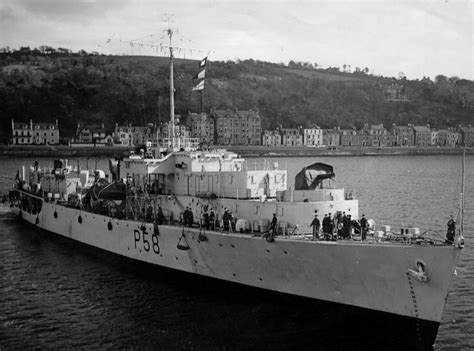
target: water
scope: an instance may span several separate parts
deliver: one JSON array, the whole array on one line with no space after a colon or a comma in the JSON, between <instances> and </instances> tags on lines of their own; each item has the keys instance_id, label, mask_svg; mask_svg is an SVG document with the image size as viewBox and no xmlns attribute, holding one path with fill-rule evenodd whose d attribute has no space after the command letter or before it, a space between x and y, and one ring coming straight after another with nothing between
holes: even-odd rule
<instances>
[{"instance_id":1,"label":"water","mask_svg":"<svg viewBox=\"0 0 474 351\"><path fill-rule=\"evenodd\" d=\"M4 208L0 208L0 349L48 348L57 349L80 348L92 349L117 348L196 349L245 349L250 348L311 349L337 346L338 349L363 349L349 333L338 330L337 335L317 334L315 324L330 320L323 313L306 301L291 298L275 299L253 289L237 288L233 285L217 284L209 280L195 279L142 265L50 235L36 232L34 228L21 223ZM407 225L435 229L434 235L443 236L450 213L457 215L461 182L460 173L461 158L456 156L412 156L380 157L354 157L282 159L269 160L290 169L289 180L304 166L317 161L333 164L336 174L337 184L353 192L360 201L360 212L376 220L377 224ZM474 349L472 287L474 280L474 222L474 156L466 156L466 247L463 252L445 309L436 344L436 349ZM34 163L33 159L1 159L0 189L6 188L20 165ZM107 169L107 160L97 160L98 167ZM41 159L42 166L52 164L51 160ZM95 166L95 161L89 161L89 166ZM83 158L81 167L86 166Z\"/></svg>"}]
</instances>

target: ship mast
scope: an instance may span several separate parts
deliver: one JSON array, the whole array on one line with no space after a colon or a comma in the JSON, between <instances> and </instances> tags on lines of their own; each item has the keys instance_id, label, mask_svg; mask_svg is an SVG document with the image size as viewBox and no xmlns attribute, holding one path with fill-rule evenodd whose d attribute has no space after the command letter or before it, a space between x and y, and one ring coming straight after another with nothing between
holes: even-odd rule
<instances>
[{"instance_id":1,"label":"ship mast","mask_svg":"<svg viewBox=\"0 0 474 351\"><path fill-rule=\"evenodd\" d=\"M170 64L170 121L171 129L170 127L171 148L174 152L175 148L175 125L174 120L175 122L174 107L174 83L173 60L173 52L172 39L173 31L170 27L166 31L169 38L169 42Z\"/></svg>"},{"instance_id":2,"label":"ship mast","mask_svg":"<svg viewBox=\"0 0 474 351\"><path fill-rule=\"evenodd\" d=\"M171 142L170 148L174 152L178 146L176 142L175 120L174 105L174 67L173 63L175 49L179 52L183 51L198 52L203 52L203 49L192 48L188 48L173 46L172 42L173 34L177 33L177 30L173 30L169 25L169 17L168 19L168 28L164 30L165 33L168 37L169 41L169 45L163 45L159 43L151 43L139 41L130 41L130 45L146 46L162 50L169 49L170 75L170 126L169 131L170 135L169 138ZM179 145L179 138L178 143Z\"/></svg>"},{"instance_id":3,"label":"ship mast","mask_svg":"<svg viewBox=\"0 0 474 351\"><path fill-rule=\"evenodd\" d=\"M173 151L175 148L175 126L174 103L174 85L173 62L173 49L181 49L183 48L173 47L172 44L172 37L174 32L171 28L165 29L165 31L169 38L169 45L165 45L138 41L130 41L130 45L146 46L162 50L169 49L170 67L170 126L169 131L170 135L169 138L171 142L170 146Z\"/></svg>"}]
</instances>

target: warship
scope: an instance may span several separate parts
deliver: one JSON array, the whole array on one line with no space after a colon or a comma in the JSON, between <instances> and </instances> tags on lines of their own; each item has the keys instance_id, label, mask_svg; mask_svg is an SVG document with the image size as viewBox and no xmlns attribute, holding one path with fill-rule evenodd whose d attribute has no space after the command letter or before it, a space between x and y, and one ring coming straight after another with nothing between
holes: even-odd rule
<instances>
[{"instance_id":1,"label":"warship","mask_svg":"<svg viewBox=\"0 0 474 351\"><path fill-rule=\"evenodd\" d=\"M266 163L260 167L226 150L195 150L174 132L173 86L170 78L170 118L171 132L167 147L110 161L110 179L100 170L82 170L58 159L50 169L37 164L19 169L14 186L9 195L13 214L35 227L134 260L157 266L280 293L349 306L401 317L408 322L403 327L404 337L411 337L418 345L429 346L434 344L453 276L464 244L461 200L460 225L453 241L439 241L421 233L419 228L400 228L396 231L388 226L375 227L371 221L365 221L360 228L359 204L354 195L335 185L333 167L322 163L314 163L302 169L294 179L288 179L288 172L275 162ZM329 214L319 229L311 220L317 216L322 220L323 214ZM170 45L170 75L173 75L173 55Z\"/></svg>"}]
</instances>

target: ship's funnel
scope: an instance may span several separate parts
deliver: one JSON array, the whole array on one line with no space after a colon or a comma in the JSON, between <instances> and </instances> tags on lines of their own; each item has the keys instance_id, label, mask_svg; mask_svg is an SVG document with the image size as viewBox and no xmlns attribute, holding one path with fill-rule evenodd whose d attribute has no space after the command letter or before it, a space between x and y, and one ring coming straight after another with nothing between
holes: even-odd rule
<instances>
[{"instance_id":1,"label":"ship's funnel","mask_svg":"<svg viewBox=\"0 0 474 351\"><path fill-rule=\"evenodd\" d=\"M296 175L295 180L295 190L313 190L317 188L321 184L324 179L334 179L335 175L333 171L333 167L330 165L322 163L315 163L311 165L306 167L305 167Z\"/></svg>"}]
</instances>

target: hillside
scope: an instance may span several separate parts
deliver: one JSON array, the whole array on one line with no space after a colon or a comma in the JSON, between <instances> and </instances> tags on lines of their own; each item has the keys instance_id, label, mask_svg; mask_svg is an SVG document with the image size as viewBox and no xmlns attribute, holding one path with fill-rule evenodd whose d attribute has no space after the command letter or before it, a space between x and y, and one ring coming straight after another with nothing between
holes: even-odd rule
<instances>
[{"instance_id":1,"label":"hillside","mask_svg":"<svg viewBox=\"0 0 474 351\"><path fill-rule=\"evenodd\" d=\"M435 83L428 79L414 80L375 77L363 71L344 73L337 68L317 69L293 63L288 66L251 60L235 62L209 62L207 69L207 77L204 101L204 112L212 107L223 108L258 109L262 117L263 128L273 128L280 124L284 127L309 126L315 124L328 128L336 126L361 128L365 123L388 125L425 124L440 128L472 123L474 114L474 82L462 79L437 76ZM143 124L149 122L163 122L169 119L169 58L129 56L78 55L52 56L31 53L27 54L0 53L0 137L3 142L8 141L11 120L24 121L31 119L40 122L59 120L62 136L73 136L78 121L85 123L104 122L110 129L117 123ZM201 93L191 91L192 86L198 83L191 78L199 72L198 61L179 60L175 60L176 113L185 116L188 111L199 112L201 107ZM395 83L401 88L409 102L386 102L386 90Z\"/></svg>"}]
</instances>

